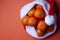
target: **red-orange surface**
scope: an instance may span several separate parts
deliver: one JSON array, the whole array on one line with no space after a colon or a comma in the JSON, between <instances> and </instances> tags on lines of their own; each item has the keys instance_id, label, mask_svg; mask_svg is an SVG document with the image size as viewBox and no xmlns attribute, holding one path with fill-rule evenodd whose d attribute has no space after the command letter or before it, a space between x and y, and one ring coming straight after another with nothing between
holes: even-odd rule
<instances>
[{"instance_id":1,"label":"red-orange surface","mask_svg":"<svg viewBox=\"0 0 60 40\"><path fill-rule=\"evenodd\" d=\"M30 2L34 0L0 0L0 40L39 40L37 39L36 39L27 34L24 28L21 23L20 16L20 11L21 7ZM58 23L58 28L56 32L56 33L49 37L45 39L42 40L60 40L60 12L58 14L57 12L58 21L57 25ZM59 11L60 11L60 0L55 0L57 4Z\"/></svg>"}]
</instances>

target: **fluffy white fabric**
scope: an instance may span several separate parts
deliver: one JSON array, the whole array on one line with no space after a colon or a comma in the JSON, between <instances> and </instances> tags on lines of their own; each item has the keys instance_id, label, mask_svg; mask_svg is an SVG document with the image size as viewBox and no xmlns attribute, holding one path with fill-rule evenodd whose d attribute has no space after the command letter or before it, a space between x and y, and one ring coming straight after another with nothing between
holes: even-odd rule
<instances>
[{"instance_id":1,"label":"fluffy white fabric","mask_svg":"<svg viewBox=\"0 0 60 40\"><path fill-rule=\"evenodd\" d=\"M53 15L47 15L45 18L45 23L50 26L50 25L54 24L55 20Z\"/></svg>"},{"instance_id":2,"label":"fluffy white fabric","mask_svg":"<svg viewBox=\"0 0 60 40\"><path fill-rule=\"evenodd\" d=\"M26 26L26 30L30 35L34 37L38 37L34 26L30 27L32 26Z\"/></svg>"}]
</instances>

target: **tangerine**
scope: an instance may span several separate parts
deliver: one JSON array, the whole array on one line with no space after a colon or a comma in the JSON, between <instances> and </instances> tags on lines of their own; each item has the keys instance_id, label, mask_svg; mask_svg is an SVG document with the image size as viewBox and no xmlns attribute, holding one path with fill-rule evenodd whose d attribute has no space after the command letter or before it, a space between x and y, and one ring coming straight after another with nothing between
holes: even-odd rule
<instances>
[{"instance_id":1,"label":"tangerine","mask_svg":"<svg viewBox=\"0 0 60 40\"><path fill-rule=\"evenodd\" d=\"M37 19L34 17L30 17L28 21L28 24L32 26L35 26L37 22Z\"/></svg>"},{"instance_id":2,"label":"tangerine","mask_svg":"<svg viewBox=\"0 0 60 40\"><path fill-rule=\"evenodd\" d=\"M48 28L46 23L43 21L39 21L38 26L37 24L37 29L43 31L47 31L47 27Z\"/></svg>"},{"instance_id":3,"label":"tangerine","mask_svg":"<svg viewBox=\"0 0 60 40\"><path fill-rule=\"evenodd\" d=\"M22 24L24 25L28 25L28 22L29 16L25 16L22 20Z\"/></svg>"},{"instance_id":4,"label":"tangerine","mask_svg":"<svg viewBox=\"0 0 60 40\"><path fill-rule=\"evenodd\" d=\"M43 10L38 9L36 10L35 11L34 16L39 19L43 19L45 16L45 12L44 14Z\"/></svg>"},{"instance_id":5,"label":"tangerine","mask_svg":"<svg viewBox=\"0 0 60 40\"><path fill-rule=\"evenodd\" d=\"M35 9L33 8L28 12L28 16L33 16L34 14Z\"/></svg>"}]
</instances>

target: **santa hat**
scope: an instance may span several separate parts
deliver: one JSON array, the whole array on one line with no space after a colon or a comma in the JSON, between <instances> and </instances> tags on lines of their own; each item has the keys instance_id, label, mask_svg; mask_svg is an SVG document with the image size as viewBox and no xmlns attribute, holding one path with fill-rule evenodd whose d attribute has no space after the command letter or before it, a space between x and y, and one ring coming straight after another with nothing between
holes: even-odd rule
<instances>
[{"instance_id":1,"label":"santa hat","mask_svg":"<svg viewBox=\"0 0 60 40\"><path fill-rule=\"evenodd\" d=\"M41 37L37 36L37 34L35 28L30 26L26 26L26 30L28 34L29 34L33 37L35 38L42 39L47 37L52 34L56 31L56 26L55 19L54 10L55 12L54 8L55 10L54 5L54 1L52 0L36 0L32 2L28 4L27 4L24 6L22 8L20 12L21 14L20 15L21 19L25 16L26 16L27 13L33 8L35 4L39 4L42 5L44 10L46 14L45 20L46 24L50 26L50 25L54 24L54 28L52 32L49 32L44 35L45 36L39 36Z\"/></svg>"},{"instance_id":2,"label":"santa hat","mask_svg":"<svg viewBox=\"0 0 60 40\"><path fill-rule=\"evenodd\" d=\"M48 14L45 18L45 21L47 25L51 25L54 24L55 20L53 15L54 15L55 8L54 5L54 0L44 0L46 1L50 4L50 8L49 9Z\"/></svg>"}]
</instances>

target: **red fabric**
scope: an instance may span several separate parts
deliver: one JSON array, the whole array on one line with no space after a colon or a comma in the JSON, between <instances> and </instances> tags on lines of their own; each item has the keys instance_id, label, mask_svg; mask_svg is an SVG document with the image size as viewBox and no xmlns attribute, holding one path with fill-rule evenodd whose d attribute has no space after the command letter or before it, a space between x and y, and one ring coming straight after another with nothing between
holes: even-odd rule
<instances>
[{"instance_id":1,"label":"red fabric","mask_svg":"<svg viewBox=\"0 0 60 40\"><path fill-rule=\"evenodd\" d=\"M48 15L53 15L53 14L55 10L54 0L45 0L50 4L50 8L48 12L50 14Z\"/></svg>"}]
</instances>

